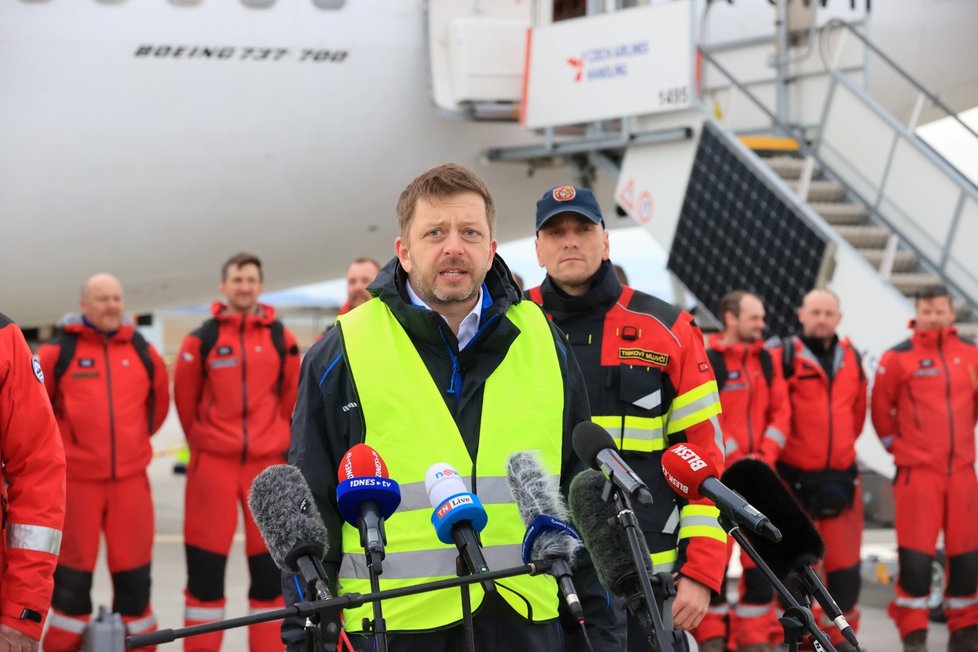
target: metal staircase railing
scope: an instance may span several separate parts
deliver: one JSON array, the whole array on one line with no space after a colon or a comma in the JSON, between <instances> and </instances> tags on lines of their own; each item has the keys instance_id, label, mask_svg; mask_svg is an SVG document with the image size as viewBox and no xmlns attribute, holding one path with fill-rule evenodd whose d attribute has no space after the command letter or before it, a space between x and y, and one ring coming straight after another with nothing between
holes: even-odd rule
<instances>
[{"instance_id":1,"label":"metal staircase railing","mask_svg":"<svg viewBox=\"0 0 978 652\"><path fill-rule=\"evenodd\" d=\"M769 120L774 130L797 141L802 155L817 163L824 174L841 185L849 196L863 205L874 221L885 226L899 236L904 247L914 252L924 266L942 277L953 290L974 306L978 304L978 264L966 259L961 235L975 231L974 242L978 242L978 189L965 177L908 128L903 126L865 92L830 65L831 83L825 98L821 122L813 132L805 127L788 124L727 69L709 49L699 48L703 62L721 75ZM954 208L943 224L935 224L932 212L924 215L897 205L895 199L906 190L905 169L909 151L913 165L955 189L957 196ZM876 129L888 137L889 149L881 162L872 151L855 160L846 154L846 143L839 141L851 116L843 114L852 107L875 120ZM939 101L914 81L914 85L925 98L949 112ZM834 21L821 29L839 29L839 24ZM865 41L864 37L845 23L841 24ZM841 48L837 47L833 60L838 61ZM925 185L933 181L929 179L920 182Z\"/></svg>"}]
</instances>

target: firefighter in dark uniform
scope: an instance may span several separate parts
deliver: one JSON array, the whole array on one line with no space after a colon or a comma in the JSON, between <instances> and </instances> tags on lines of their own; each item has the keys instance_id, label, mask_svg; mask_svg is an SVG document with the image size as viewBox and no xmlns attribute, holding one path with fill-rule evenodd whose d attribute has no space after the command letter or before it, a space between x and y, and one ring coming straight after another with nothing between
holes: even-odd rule
<instances>
[{"instance_id":1,"label":"firefighter in dark uniform","mask_svg":"<svg viewBox=\"0 0 978 652\"><path fill-rule=\"evenodd\" d=\"M726 551L726 535L717 522L718 510L708 501L686 504L667 486L661 471L661 452L676 442L690 442L707 450L713 462L723 469L723 438L719 423L720 404L715 380L705 352L702 334L690 315L665 302L621 284L610 263L608 237L597 201L589 189L561 186L548 190L536 205L536 249L539 264L548 271L543 284L528 291L566 335L585 376L593 421L610 432L626 461L640 474L656 498L652 507L635 505L651 553L654 572L674 571L678 593L671 607L674 628L692 631L706 614L711 595L721 590ZM629 619L629 650L648 649L645 634Z\"/></svg>"}]
</instances>

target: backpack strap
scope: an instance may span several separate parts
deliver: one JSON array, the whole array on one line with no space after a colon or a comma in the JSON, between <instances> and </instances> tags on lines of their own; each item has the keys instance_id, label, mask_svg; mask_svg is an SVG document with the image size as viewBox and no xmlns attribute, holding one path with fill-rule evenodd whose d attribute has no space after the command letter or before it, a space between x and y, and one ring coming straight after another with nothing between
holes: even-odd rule
<instances>
[{"instance_id":1,"label":"backpack strap","mask_svg":"<svg viewBox=\"0 0 978 652\"><path fill-rule=\"evenodd\" d=\"M767 349L763 348L760 351L760 362L765 380L769 388L771 386L773 379L773 359L770 353Z\"/></svg>"},{"instance_id":2,"label":"backpack strap","mask_svg":"<svg viewBox=\"0 0 978 652\"><path fill-rule=\"evenodd\" d=\"M78 334L69 332L62 332L55 337L52 343L59 345L59 354L55 364L54 375L56 382L64 374L74 357L77 343Z\"/></svg>"},{"instance_id":3,"label":"backpack strap","mask_svg":"<svg viewBox=\"0 0 978 652\"><path fill-rule=\"evenodd\" d=\"M207 366L206 361L210 351L216 343L219 332L219 326L218 321L214 318L210 318L201 324L201 325L194 333L200 341L199 355L200 359L202 375L207 376Z\"/></svg>"},{"instance_id":4,"label":"backpack strap","mask_svg":"<svg viewBox=\"0 0 978 652\"><path fill-rule=\"evenodd\" d=\"M794 375L794 363L798 339L797 336L789 336L783 340L783 345L782 368L784 379L787 380Z\"/></svg>"},{"instance_id":5,"label":"backpack strap","mask_svg":"<svg viewBox=\"0 0 978 652\"><path fill-rule=\"evenodd\" d=\"M281 397L284 380L284 371L286 356L286 351L284 331L284 325L280 320L276 319L269 325L272 341L280 359L280 367L278 381L278 393Z\"/></svg>"},{"instance_id":6,"label":"backpack strap","mask_svg":"<svg viewBox=\"0 0 978 652\"><path fill-rule=\"evenodd\" d=\"M717 383L718 391L722 390L727 378L727 371L723 353L709 347L706 351L709 362L713 368Z\"/></svg>"},{"instance_id":7,"label":"backpack strap","mask_svg":"<svg viewBox=\"0 0 978 652\"><path fill-rule=\"evenodd\" d=\"M133 330L131 341L146 371L149 381L149 389L147 399L147 405L148 431L152 433L157 400L154 381L155 375L155 369L149 348L149 344L139 331Z\"/></svg>"}]
</instances>

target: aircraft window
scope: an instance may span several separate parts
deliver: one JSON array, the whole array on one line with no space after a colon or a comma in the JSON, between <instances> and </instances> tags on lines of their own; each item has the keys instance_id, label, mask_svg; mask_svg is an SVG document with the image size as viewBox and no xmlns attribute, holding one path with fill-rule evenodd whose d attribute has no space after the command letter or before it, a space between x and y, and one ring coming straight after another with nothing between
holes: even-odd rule
<instances>
[{"instance_id":1,"label":"aircraft window","mask_svg":"<svg viewBox=\"0 0 978 652\"><path fill-rule=\"evenodd\" d=\"M553 22L584 16L587 14L587 0L553 0Z\"/></svg>"},{"instance_id":2,"label":"aircraft window","mask_svg":"<svg viewBox=\"0 0 978 652\"><path fill-rule=\"evenodd\" d=\"M275 4L275 0L242 0L242 2L246 7L253 8L257 8L261 9L268 8Z\"/></svg>"},{"instance_id":3,"label":"aircraft window","mask_svg":"<svg viewBox=\"0 0 978 652\"><path fill-rule=\"evenodd\" d=\"M203 0L169 0L171 4L178 6L195 6L201 4Z\"/></svg>"},{"instance_id":4,"label":"aircraft window","mask_svg":"<svg viewBox=\"0 0 978 652\"><path fill-rule=\"evenodd\" d=\"M345 4L346 0L313 0L313 3L317 8L325 10L336 10L342 8Z\"/></svg>"}]
</instances>

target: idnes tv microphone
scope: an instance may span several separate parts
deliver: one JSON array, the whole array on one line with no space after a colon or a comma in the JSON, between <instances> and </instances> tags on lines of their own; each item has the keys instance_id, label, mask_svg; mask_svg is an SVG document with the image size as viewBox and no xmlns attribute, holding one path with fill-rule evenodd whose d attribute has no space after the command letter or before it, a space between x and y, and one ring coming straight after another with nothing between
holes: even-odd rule
<instances>
[{"instance_id":1,"label":"idnes tv microphone","mask_svg":"<svg viewBox=\"0 0 978 652\"><path fill-rule=\"evenodd\" d=\"M343 456L338 471L337 502L340 515L348 523L359 528L362 545L367 555L367 563L377 574L381 573L381 561L385 555L386 536L383 521L393 515L401 501L400 489L397 482L389 478L386 465L376 450L363 443L354 446Z\"/></svg>"},{"instance_id":2,"label":"idnes tv microphone","mask_svg":"<svg viewBox=\"0 0 978 652\"><path fill-rule=\"evenodd\" d=\"M781 540L781 533L770 521L767 517L747 502L741 495L730 489L719 481L716 467L700 448L688 443L674 445L664 452L662 459L662 466L664 477L676 493L685 498L695 500L705 497L713 501L719 510L733 521L776 542Z\"/></svg>"},{"instance_id":3,"label":"idnes tv microphone","mask_svg":"<svg viewBox=\"0 0 978 652\"><path fill-rule=\"evenodd\" d=\"M451 466L445 463L431 465L426 473L425 484L430 503L434 509L431 520L439 540L444 543L456 545L469 573L475 575L486 573L490 571L482 553L477 533L487 525L488 516L478 496L467 491L457 471ZM495 591L495 585L490 579L481 583L487 592Z\"/></svg>"}]
</instances>

